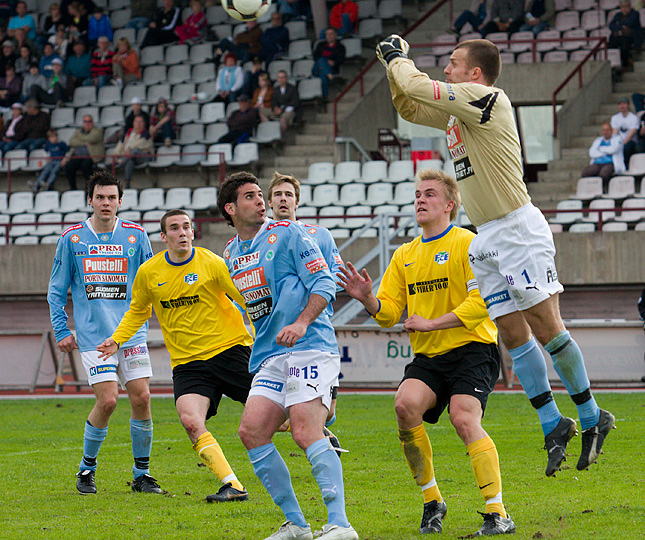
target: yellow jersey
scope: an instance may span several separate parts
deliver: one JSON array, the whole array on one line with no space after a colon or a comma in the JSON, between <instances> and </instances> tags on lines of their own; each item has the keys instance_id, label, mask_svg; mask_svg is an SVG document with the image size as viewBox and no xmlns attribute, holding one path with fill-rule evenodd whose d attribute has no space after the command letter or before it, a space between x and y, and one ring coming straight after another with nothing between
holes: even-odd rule
<instances>
[{"instance_id":1,"label":"yellow jersey","mask_svg":"<svg viewBox=\"0 0 645 540\"><path fill-rule=\"evenodd\" d=\"M244 301L232 282L224 260L207 249L194 246L192 256L183 263L173 263L164 250L141 265L134 280L130 306L111 337L118 343L125 343L151 315L153 306L158 318L167 348L170 353L172 368L193 361L206 360L236 345L252 346L252 339L245 327L242 316L229 297L244 307Z\"/></svg>"},{"instance_id":2,"label":"yellow jersey","mask_svg":"<svg viewBox=\"0 0 645 540\"><path fill-rule=\"evenodd\" d=\"M377 295L380 305L378 313L373 318L382 327L391 327L398 323L407 304L408 316L415 314L427 319L432 319L453 312L465 326L428 332L414 332L409 334L414 355L420 354L430 357L443 354L471 342L497 343L497 329L489 317L469 263L468 249L474 235L470 231L450 225L441 235L425 239L422 235L401 246L396 250L380 284Z\"/></svg>"}]
</instances>

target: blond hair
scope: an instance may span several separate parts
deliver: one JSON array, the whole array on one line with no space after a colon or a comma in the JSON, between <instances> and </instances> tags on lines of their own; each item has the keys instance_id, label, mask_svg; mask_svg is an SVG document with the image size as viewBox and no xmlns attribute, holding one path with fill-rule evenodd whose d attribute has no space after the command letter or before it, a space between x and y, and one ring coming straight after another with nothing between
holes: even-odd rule
<instances>
[{"instance_id":1,"label":"blond hair","mask_svg":"<svg viewBox=\"0 0 645 540\"><path fill-rule=\"evenodd\" d=\"M300 182L294 177L289 175L285 175L275 171L273 178L269 184L268 193L268 197L269 201L272 198L273 190L276 186L283 183L287 183L291 184L294 188L295 194L296 204L298 204L300 199Z\"/></svg>"},{"instance_id":2,"label":"blond hair","mask_svg":"<svg viewBox=\"0 0 645 540\"><path fill-rule=\"evenodd\" d=\"M457 215L461 201L457 182L455 178L440 170L434 169L422 169L417 172L415 183L415 188L417 188L422 181L431 180L435 180L443 186L444 193L446 198L454 203L450 213L450 221L454 221Z\"/></svg>"}]
</instances>

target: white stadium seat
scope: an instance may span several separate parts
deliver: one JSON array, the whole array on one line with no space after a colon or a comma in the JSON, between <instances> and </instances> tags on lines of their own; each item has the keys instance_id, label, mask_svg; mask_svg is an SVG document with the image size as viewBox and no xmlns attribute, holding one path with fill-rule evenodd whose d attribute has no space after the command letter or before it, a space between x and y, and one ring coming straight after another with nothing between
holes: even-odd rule
<instances>
[{"instance_id":1,"label":"white stadium seat","mask_svg":"<svg viewBox=\"0 0 645 540\"><path fill-rule=\"evenodd\" d=\"M195 210L205 210L209 208L217 206L217 188L213 186L197 187L192 193L192 199L190 204L185 207Z\"/></svg>"},{"instance_id":2,"label":"white stadium seat","mask_svg":"<svg viewBox=\"0 0 645 540\"><path fill-rule=\"evenodd\" d=\"M141 190L139 195L138 210L145 211L160 209L164 207L164 190L161 188L149 188Z\"/></svg>"}]
</instances>

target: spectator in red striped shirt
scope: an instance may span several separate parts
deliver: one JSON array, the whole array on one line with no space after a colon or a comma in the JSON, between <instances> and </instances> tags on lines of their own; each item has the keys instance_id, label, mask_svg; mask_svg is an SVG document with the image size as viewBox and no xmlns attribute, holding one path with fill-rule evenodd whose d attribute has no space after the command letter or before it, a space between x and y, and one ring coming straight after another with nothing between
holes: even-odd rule
<instances>
[{"instance_id":1,"label":"spectator in red striped shirt","mask_svg":"<svg viewBox=\"0 0 645 540\"><path fill-rule=\"evenodd\" d=\"M94 85L97 89L102 87L109 83L112 78L113 73L112 68L112 60L115 52L110 47L110 43L107 37L101 35L97 42L98 47L92 55L91 59L90 78L85 81L86 86Z\"/></svg>"}]
</instances>

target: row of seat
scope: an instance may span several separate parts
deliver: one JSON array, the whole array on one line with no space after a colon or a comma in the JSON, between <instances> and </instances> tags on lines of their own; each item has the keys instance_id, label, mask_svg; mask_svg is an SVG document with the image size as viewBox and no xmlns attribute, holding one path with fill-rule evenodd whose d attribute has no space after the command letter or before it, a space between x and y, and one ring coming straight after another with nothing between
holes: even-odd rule
<instances>
[{"instance_id":1,"label":"row of seat","mask_svg":"<svg viewBox=\"0 0 645 540\"><path fill-rule=\"evenodd\" d=\"M615 199L604 198L606 199L595 199L590 202L589 206L585 208L583 200L575 199L570 199L558 202L556 209L558 210L555 216L549 220L552 223L565 225L580 222L587 222L596 223L602 216L602 221L636 222L645 221L645 198L626 198L620 206ZM613 209L620 208L619 214ZM567 212L562 212L562 210L567 210Z\"/></svg>"},{"instance_id":2,"label":"row of seat","mask_svg":"<svg viewBox=\"0 0 645 540\"><path fill-rule=\"evenodd\" d=\"M635 176L629 175L619 175L610 179L606 194L603 189L603 181L601 177L583 177L578 180L576 191L571 197L578 200L589 201L599 198L603 198L619 200L625 199L630 197L645 198L645 182L641 181L640 190L636 191L636 183ZM645 174L642 170L641 175Z\"/></svg>"},{"instance_id":3,"label":"row of seat","mask_svg":"<svg viewBox=\"0 0 645 540\"><path fill-rule=\"evenodd\" d=\"M390 162L379 160L373 160L362 163L358 161L342 161L337 164L330 162L315 162L309 166L307 178L301 181L306 184L316 184L333 183L340 184L354 182L366 184L386 180L395 182L415 178L415 163L411 160L398 160ZM444 165L441 160L419 160L416 165L417 170L428 168L442 169Z\"/></svg>"},{"instance_id":4,"label":"row of seat","mask_svg":"<svg viewBox=\"0 0 645 540\"><path fill-rule=\"evenodd\" d=\"M551 223L550 226L552 232L556 234L564 232L575 233L593 233L599 229L595 223L574 223L567 227L560 224ZM640 231L645 231L645 220L634 224L633 227L629 224L625 222L611 222L611 221L602 224L600 231L605 232L625 232L629 230Z\"/></svg>"}]
</instances>

